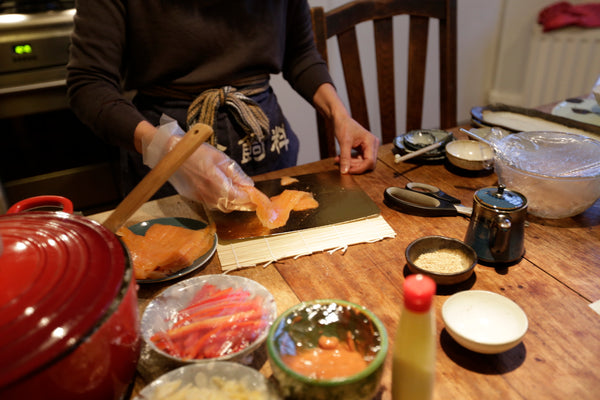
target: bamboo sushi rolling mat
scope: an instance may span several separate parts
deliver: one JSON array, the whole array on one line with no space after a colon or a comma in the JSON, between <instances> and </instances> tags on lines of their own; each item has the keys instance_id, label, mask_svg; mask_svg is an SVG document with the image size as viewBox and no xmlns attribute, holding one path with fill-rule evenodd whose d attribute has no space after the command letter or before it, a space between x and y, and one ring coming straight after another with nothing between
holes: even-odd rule
<instances>
[{"instance_id":1,"label":"bamboo sushi rolling mat","mask_svg":"<svg viewBox=\"0 0 600 400\"><path fill-rule=\"evenodd\" d=\"M360 243L375 242L387 238L394 238L397 234L381 215L372 217L349 222L319 227L275 235L229 241L219 240L217 246L217 252L223 272L228 272L243 268L256 266L261 264L265 267L274 262L287 258L295 258L326 250L331 254L339 250L345 251L348 246Z\"/></svg>"}]
</instances>

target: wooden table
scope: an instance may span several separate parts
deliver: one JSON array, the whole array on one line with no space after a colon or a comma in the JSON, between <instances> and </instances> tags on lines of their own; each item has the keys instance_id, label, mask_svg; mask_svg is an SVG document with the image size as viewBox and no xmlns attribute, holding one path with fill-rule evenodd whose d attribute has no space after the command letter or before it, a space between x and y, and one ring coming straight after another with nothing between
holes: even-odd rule
<instances>
[{"instance_id":1,"label":"wooden table","mask_svg":"<svg viewBox=\"0 0 600 400\"><path fill-rule=\"evenodd\" d=\"M525 232L526 254L520 262L509 267L497 268L477 264L473 277L464 284L438 290L435 301L438 341L434 399L597 399L600 388L600 316L589 305L600 299L600 200L584 213L575 217L558 220L546 220L530 217ZM406 273L404 250L411 241L426 235L441 235L463 239L469 222L464 217L423 217L408 215L387 208L383 203L383 190L390 186L404 187L408 181L426 182L440 187L443 191L461 199L464 205L471 205L474 191L497 183L495 174L460 174L444 164L393 163L392 144L380 148L378 165L374 171L353 178L380 208L382 215L397 233L397 237L373 243L350 246L345 253L321 253L280 261L265 268L260 266L231 273L256 280L272 292L280 312L301 301L322 298L338 298L361 304L375 313L385 323L390 339L390 349L378 399L390 399L391 369L393 342L403 297L402 286ZM487 290L501 294L513 300L523 308L529 319L529 329L522 343L509 351L496 355L484 355L472 352L458 345L445 330L441 315L441 307L450 294L469 289ZM163 216L197 217L203 212L199 207L176 196L146 203L127 224ZM337 169L331 159L261 175L257 180ZM139 288L140 312L148 301L166 285L146 285ZM222 273L216 254L206 268L197 274ZM255 367L270 377L270 368L264 354L255 359ZM133 391L135 395L146 383L139 377ZM102 221L108 213L90 217Z\"/></svg>"}]
</instances>

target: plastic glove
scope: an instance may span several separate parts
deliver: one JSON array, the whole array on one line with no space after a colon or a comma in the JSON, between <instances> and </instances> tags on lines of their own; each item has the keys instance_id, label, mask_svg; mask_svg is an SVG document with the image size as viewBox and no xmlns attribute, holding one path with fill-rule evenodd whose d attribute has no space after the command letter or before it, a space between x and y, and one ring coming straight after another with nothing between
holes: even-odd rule
<instances>
[{"instance_id":1,"label":"plastic glove","mask_svg":"<svg viewBox=\"0 0 600 400\"><path fill-rule=\"evenodd\" d=\"M179 194L192 200L204 203L210 209L217 209L224 212L230 212L235 210L250 211L255 210L255 205L251 203L248 194L239 186L254 186L253 180L245 174L239 165L225 154L207 143L203 143L182 165L169 179ZM150 143L142 143L144 164L152 168L159 162L162 157L176 145L185 133L179 126L177 122L163 115L157 131Z\"/></svg>"}]
</instances>

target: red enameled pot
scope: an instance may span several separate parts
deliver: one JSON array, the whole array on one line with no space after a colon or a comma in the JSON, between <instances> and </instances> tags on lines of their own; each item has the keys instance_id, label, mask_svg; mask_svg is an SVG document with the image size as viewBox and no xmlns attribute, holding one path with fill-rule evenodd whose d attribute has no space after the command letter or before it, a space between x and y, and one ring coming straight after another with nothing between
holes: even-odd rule
<instances>
[{"instance_id":1,"label":"red enameled pot","mask_svg":"<svg viewBox=\"0 0 600 400\"><path fill-rule=\"evenodd\" d=\"M42 196L17 203L0 217L0 396L2 400L14 399L120 399L126 394L134 376L140 349L139 322L135 279L127 252L116 235L99 223L73 213L72 203L66 198L55 196ZM36 211L35 206L62 206L62 211Z\"/></svg>"}]
</instances>

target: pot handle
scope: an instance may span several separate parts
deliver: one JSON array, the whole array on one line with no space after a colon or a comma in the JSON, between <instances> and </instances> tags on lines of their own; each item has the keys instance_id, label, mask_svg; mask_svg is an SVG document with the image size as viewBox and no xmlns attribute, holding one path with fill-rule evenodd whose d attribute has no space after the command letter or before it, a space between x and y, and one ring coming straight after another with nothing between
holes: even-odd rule
<instances>
[{"instance_id":1,"label":"pot handle","mask_svg":"<svg viewBox=\"0 0 600 400\"><path fill-rule=\"evenodd\" d=\"M8 209L7 214L13 214L37 208L52 206L61 207L64 212L71 214L73 213L73 205L70 199L61 196L51 195L44 195L40 196L37 196L25 199L18 202L13 205Z\"/></svg>"},{"instance_id":2,"label":"pot handle","mask_svg":"<svg viewBox=\"0 0 600 400\"><path fill-rule=\"evenodd\" d=\"M491 232L490 237L490 249L492 253L497 255L502 254L508 249L509 245L510 231L512 226L511 219L507 216L503 214L499 214L492 222Z\"/></svg>"}]
</instances>

